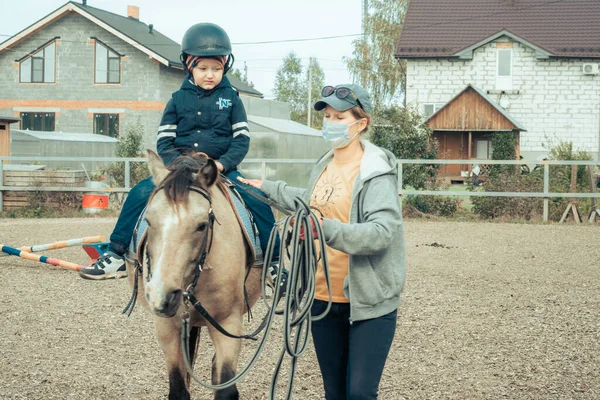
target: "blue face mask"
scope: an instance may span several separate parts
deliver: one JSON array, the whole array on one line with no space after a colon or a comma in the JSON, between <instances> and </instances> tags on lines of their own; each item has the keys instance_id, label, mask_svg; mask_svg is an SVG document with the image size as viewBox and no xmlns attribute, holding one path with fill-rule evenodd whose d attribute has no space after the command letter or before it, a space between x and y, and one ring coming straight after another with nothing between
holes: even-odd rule
<instances>
[{"instance_id":1,"label":"blue face mask","mask_svg":"<svg viewBox=\"0 0 600 400\"><path fill-rule=\"evenodd\" d=\"M354 138L359 132L355 133L352 137L348 137L349 128L353 125L360 121L358 120L349 125L345 124L332 122L325 120L324 119L322 129L322 134L325 141L329 144L332 149L340 149L346 147Z\"/></svg>"}]
</instances>

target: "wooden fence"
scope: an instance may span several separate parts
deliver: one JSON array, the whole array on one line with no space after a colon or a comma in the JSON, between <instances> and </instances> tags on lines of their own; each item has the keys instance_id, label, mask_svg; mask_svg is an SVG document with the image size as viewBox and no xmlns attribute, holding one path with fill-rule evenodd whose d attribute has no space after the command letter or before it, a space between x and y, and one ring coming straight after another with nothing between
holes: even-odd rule
<instances>
[{"instance_id":1,"label":"wooden fence","mask_svg":"<svg viewBox=\"0 0 600 400\"><path fill-rule=\"evenodd\" d=\"M61 192L34 191L36 187L79 187L83 186L86 179L85 171L73 170L48 170L26 171L12 171L8 170L3 172L3 181L4 185L14 187L28 187L30 191L5 191L3 202L4 210L12 210L24 207L30 206L32 202L43 201L45 206L55 207L60 205L58 198L52 194Z\"/></svg>"}]
</instances>

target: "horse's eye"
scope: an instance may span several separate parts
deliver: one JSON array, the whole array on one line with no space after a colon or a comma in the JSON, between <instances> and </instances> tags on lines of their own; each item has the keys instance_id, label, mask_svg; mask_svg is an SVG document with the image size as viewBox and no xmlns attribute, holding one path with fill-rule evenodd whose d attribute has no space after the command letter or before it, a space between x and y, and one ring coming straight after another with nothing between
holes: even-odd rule
<instances>
[{"instance_id":1,"label":"horse's eye","mask_svg":"<svg viewBox=\"0 0 600 400\"><path fill-rule=\"evenodd\" d=\"M207 225L207 223L202 223L197 227L197 231L200 232L204 231L206 229Z\"/></svg>"}]
</instances>

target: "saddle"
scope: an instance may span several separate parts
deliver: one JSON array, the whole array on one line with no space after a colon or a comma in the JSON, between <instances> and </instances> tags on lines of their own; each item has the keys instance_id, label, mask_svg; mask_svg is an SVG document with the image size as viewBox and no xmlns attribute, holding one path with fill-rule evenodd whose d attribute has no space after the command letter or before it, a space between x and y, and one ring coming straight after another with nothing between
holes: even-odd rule
<instances>
[{"instance_id":1,"label":"saddle","mask_svg":"<svg viewBox=\"0 0 600 400\"><path fill-rule=\"evenodd\" d=\"M262 266L263 260L263 256L257 229L252 215L247 208L240 195L231 183L228 184L220 180L215 183L215 187L223 193L233 209L244 235L245 241L252 253L251 258L252 262L247 265ZM147 238L147 231L148 225L145 217L146 213L146 209L144 209L136 224L126 257L131 261L141 261Z\"/></svg>"}]
</instances>

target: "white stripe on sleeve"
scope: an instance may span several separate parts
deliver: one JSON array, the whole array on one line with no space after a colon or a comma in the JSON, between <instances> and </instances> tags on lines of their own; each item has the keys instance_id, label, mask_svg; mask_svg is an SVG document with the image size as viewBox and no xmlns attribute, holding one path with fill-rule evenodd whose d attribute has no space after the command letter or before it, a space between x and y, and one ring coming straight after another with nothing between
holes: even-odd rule
<instances>
[{"instance_id":1,"label":"white stripe on sleeve","mask_svg":"<svg viewBox=\"0 0 600 400\"><path fill-rule=\"evenodd\" d=\"M159 126L158 131L159 132L165 131L168 130L175 130L177 129L177 125L161 125L163 126Z\"/></svg>"},{"instance_id":2,"label":"white stripe on sleeve","mask_svg":"<svg viewBox=\"0 0 600 400\"><path fill-rule=\"evenodd\" d=\"M241 128L243 127L248 128L248 123L246 122L240 122L233 125L232 126L232 130L237 130L235 129Z\"/></svg>"},{"instance_id":3,"label":"white stripe on sleeve","mask_svg":"<svg viewBox=\"0 0 600 400\"><path fill-rule=\"evenodd\" d=\"M242 130L233 133L233 138L235 138L240 135L244 135L248 137L249 137L249 131L247 130Z\"/></svg>"},{"instance_id":4,"label":"white stripe on sleeve","mask_svg":"<svg viewBox=\"0 0 600 400\"><path fill-rule=\"evenodd\" d=\"M163 132L158 134L157 139L158 140L164 137L176 137L176 133L174 132Z\"/></svg>"}]
</instances>

